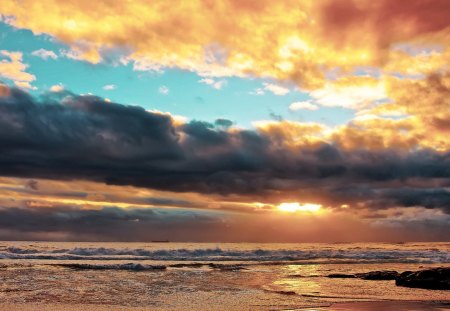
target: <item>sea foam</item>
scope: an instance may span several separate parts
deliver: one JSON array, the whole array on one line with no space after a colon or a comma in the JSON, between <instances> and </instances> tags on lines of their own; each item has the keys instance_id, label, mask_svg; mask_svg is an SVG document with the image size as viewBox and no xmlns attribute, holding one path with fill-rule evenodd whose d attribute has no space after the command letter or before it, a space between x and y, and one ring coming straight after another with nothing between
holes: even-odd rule
<instances>
[{"instance_id":1,"label":"sea foam","mask_svg":"<svg viewBox=\"0 0 450 311\"><path fill-rule=\"evenodd\" d=\"M330 248L326 247L313 249L266 249L262 248L254 249L231 249L215 247L209 248L145 249L147 248L95 247L51 248L39 248L26 246L20 247L0 247L0 259L29 259L52 260L134 260L175 261L195 261L206 262L229 261L260 261L264 262L273 261L279 262L290 261L311 261L324 260L334 263L342 261L369 262L427 263L450 263L450 251L435 249L379 249L370 247L366 248L350 248L340 249L336 247Z\"/></svg>"}]
</instances>

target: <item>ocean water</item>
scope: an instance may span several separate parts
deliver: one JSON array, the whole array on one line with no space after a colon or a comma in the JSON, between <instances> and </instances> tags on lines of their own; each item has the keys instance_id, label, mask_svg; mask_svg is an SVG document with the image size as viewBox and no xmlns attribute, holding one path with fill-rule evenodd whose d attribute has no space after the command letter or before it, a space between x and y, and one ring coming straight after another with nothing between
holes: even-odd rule
<instances>
[{"instance_id":1,"label":"ocean water","mask_svg":"<svg viewBox=\"0 0 450 311\"><path fill-rule=\"evenodd\" d=\"M450 266L450 243L401 243L397 244L381 243L303 244L209 243L108 243L0 242L0 298L3 303L41 303L101 305L143 307L152 310L199 310L207 306L209 310L291 310L325 306L338 302L400 300L450 303L450 293L446 291L404 288L396 286L394 281L372 281L357 279L335 279L326 277L333 273L351 274L379 270L395 270L399 272L422 269L430 267Z\"/></svg>"}]
</instances>

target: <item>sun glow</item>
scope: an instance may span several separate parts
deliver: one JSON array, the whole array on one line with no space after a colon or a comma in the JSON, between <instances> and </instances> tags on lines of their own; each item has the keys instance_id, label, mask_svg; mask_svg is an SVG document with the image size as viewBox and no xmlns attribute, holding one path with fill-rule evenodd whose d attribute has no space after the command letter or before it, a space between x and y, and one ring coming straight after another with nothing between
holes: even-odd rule
<instances>
[{"instance_id":1,"label":"sun glow","mask_svg":"<svg viewBox=\"0 0 450 311\"><path fill-rule=\"evenodd\" d=\"M317 212L321 209L322 205L318 204L306 203L302 204L295 202L293 203L282 203L277 206L278 210L280 211L293 213L294 212L308 212L312 213Z\"/></svg>"}]
</instances>

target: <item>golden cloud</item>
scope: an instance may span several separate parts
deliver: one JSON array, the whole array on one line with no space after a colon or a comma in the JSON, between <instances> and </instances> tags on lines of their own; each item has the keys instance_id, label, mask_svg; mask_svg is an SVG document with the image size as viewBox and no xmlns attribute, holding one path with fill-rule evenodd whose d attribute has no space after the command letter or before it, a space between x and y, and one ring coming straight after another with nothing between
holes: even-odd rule
<instances>
[{"instance_id":1,"label":"golden cloud","mask_svg":"<svg viewBox=\"0 0 450 311\"><path fill-rule=\"evenodd\" d=\"M35 80L35 76L25 71L28 66L22 62L22 52L13 52L2 50L0 50L0 57L2 56L10 59L8 60L0 60L0 77L1 77L14 81L15 85L22 88L33 89L33 87L30 83Z\"/></svg>"},{"instance_id":2,"label":"golden cloud","mask_svg":"<svg viewBox=\"0 0 450 311\"><path fill-rule=\"evenodd\" d=\"M321 106L332 107L340 107L358 110L373 106L378 101L385 100L387 96L385 88L385 84L383 80L379 80L369 76L354 76L350 77L344 77L330 82L326 82L323 88L310 92L310 96L314 99L315 103Z\"/></svg>"},{"instance_id":3,"label":"golden cloud","mask_svg":"<svg viewBox=\"0 0 450 311\"><path fill-rule=\"evenodd\" d=\"M448 47L450 3L446 0L435 0L402 2L385 0L378 1L362 0L310 0L254 1L232 0L216 1L204 0L182 1L147 1L143 0L122 2L77 0L67 1L46 0L40 1L25 0L4 2L0 10L14 26L52 35L70 46L69 57L85 60L94 63L102 62L103 53L113 49L122 49L127 52L122 61L133 61L138 68L159 70L165 67L175 67L194 71L207 76L252 75L294 81L304 88L315 89L324 86L327 74L337 69L342 75L362 66L386 67L390 71L407 70L403 60L407 58L417 63L413 71L426 72L443 66ZM395 52L399 46L426 47L431 45L437 48L431 56L433 65L425 66L419 64L424 55Z\"/></svg>"},{"instance_id":4,"label":"golden cloud","mask_svg":"<svg viewBox=\"0 0 450 311\"><path fill-rule=\"evenodd\" d=\"M336 145L346 150L363 149L377 151L388 149L407 152L415 150L428 148L441 152L447 152L450 148L448 137L450 133L450 73L430 74L426 79L411 79L387 77L381 82L371 78L352 77L338 80L331 84L332 91L326 92L327 88L315 91L310 94L316 94L315 102L322 105L331 105L346 101L350 104L359 105L359 111L356 116L351 122L333 128L314 123L284 122L254 122L259 131L270 137L274 146L281 144L285 147L296 148L301 148L324 142ZM389 98L380 103L374 103L374 100L385 97ZM365 91L357 92L358 88Z\"/></svg>"}]
</instances>

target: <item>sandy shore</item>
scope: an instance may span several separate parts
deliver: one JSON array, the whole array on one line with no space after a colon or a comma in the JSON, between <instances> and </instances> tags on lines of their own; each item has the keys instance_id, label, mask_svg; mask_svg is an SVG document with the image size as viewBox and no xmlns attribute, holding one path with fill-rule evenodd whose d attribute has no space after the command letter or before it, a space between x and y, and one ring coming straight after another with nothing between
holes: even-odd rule
<instances>
[{"instance_id":1,"label":"sandy shore","mask_svg":"<svg viewBox=\"0 0 450 311\"><path fill-rule=\"evenodd\" d=\"M349 303L335 304L328 308L316 309L313 310L344 311L358 310L365 311L377 311L381 310L386 311L426 311L424 310L437 311L450 310L450 304L437 304L426 302L419 302L409 301L405 302L391 301L385 301L381 302L361 302Z\"/></svg>"},{"instance_id":2,"label":"sandy shore","mask_svg":"<svg viewBox=\"0 0 450 311\"><path fill-rule=\"evenodd\" d=\"M288 310L315 311L382 311L439 311L450 310L450 303L444 304L424 302L404 301L384 301L382 302L366 302L344 303L337 303L327 307L323 306L321 307L293 309ZM132 311L155 310L174 310L173 307L168 308L140 307L134 307L107 305L83 304L74 305L72 304L35 304L31 303L21 304L8 304L0 303L0 310L19 311ZM206 305L202 307L197 305L194 309L184 307L177 310L230 310L225 306L216 306ZM250 310L256 310L253 306ZM246 310L244 307L239 310ZM284 311L289 311L285 309Z\"/></svg>"}]
</instances>

